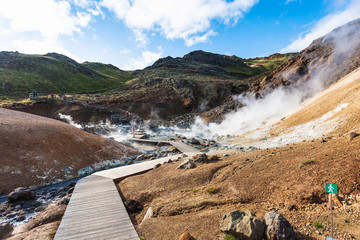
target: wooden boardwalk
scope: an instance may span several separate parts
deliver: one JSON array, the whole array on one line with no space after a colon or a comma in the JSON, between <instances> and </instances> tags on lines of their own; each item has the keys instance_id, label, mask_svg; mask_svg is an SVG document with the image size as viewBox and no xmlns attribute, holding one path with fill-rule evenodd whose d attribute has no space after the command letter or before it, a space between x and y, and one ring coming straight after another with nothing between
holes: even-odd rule
<instances>
[{"instance_id":1,"label":"wooden boardwalk","mask_svg":"<svg viewBox=\"0 0 360 240\"><path fill-rule=\"evenodd\" d=\"M103 240L107 239L116 240L138 240L139 238L129 217L121 198L116 185L114 181L139 173L151 170L157 164L166 162L170 159L175 160L181 157L185 154L191 157L201 152L196 149L191 147L183 143L175 142L164 142L171 144L184 153L176 155L145 162L126 166L119 167L103 171L97 172L78 181L54 239L57 240L65 240L70 239L75 240Z\"/></svg>"}]
</instances>

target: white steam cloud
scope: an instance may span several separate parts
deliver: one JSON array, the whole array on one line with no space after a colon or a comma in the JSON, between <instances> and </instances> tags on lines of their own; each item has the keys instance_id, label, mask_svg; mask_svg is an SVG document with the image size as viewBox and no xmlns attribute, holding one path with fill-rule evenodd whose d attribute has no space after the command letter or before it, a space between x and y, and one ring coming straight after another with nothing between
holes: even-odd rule
<instances>
[{"instance_id":1,"label":"white steam cloud","mask_svg":"<svg viewBox=\"0 0 360 240\"><path fill-rule=\"evenodd\" d=\"M221 123L206 123L200 117L196 120L190 131L187 131L187 135L193 137L213 138L220 135L240 135L246 132L251 131L270 123L279 120L286 115L293 113L305 100L312 97L330 84L333 76L338 71L344 71L344 65L355 49L359 49L360 27L360 22L354 22L351 24L345 25L326 36L319 44L324 44L328 47L331 54L328 58L324 57L319 57L311 59L312 62L307 65L309 74L297 75L293 68L281 76L293 83L290 88L280 87L265 95L263 98L257 99L253 96L238 96L234 98L245 105L237 111L226 115L224 119ZM331 51L331 45L335 48Z\"/></svg>"}]
</instances>

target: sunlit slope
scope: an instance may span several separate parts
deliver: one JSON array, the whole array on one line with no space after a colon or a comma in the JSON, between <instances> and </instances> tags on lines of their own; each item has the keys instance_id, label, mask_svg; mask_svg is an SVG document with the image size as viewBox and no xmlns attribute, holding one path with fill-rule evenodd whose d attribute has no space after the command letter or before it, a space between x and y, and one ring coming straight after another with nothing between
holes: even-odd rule
<instances>
[{"instance_id":1,"label":"sunlit slope","mask_svg":"<svg viewBox=\"0 0 360 240\"><path fill-rule=\"evenodd\" d=\"M350 131L355 131L359 128L358 125L360 121L360 117L359 113L360 109L360 68L347 75L338 82L332 85L327 89L326 89L315 96L307 102L296 112L283 121L278 124L277 128L273 129L274 133L279 133L288 128L308 123L308 122L313 121L322 117L329 113L330 117L326 121L337 119L335 129L337 133L344 134ZM342 109L331 114L332 111L342 108Z\"/></svg>"},{"instance_id":2,"label":"sunlit slope","mask_svg":"<svg viewBox=\"0 0 360 240\"><path fill-rule=\"evenodd\" d=\"M360 68L347 75L337 82L307 101L302 105L292 114L283 118L278 122L246 134L235 139L235 142L249 143L250 142L259 147L271 147L284 145L289 143L320 138L333 137L337 137L346 135L353 131L355 132L360 130L360 74Z\"/></svg>"}]
</instances>

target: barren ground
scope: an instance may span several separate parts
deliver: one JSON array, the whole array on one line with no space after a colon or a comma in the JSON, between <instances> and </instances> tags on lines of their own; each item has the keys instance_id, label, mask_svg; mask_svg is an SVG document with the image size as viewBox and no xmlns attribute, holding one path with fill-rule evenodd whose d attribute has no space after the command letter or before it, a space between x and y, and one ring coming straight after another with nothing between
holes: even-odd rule
<instances>
[{"instance_id":1,"label":"barren ground","mask_svg":"<svg viewBox=\"0 0 360 240\"><path fill-rule=\"evenodd\" d=\"M358 146L360 142L360 138L349 141L346 137L324 142L319 140L290 145L280 148L264 150L259 150L247 153L235 153L215 163L199 164L195 169L185 170L175 170L179 162L164 165L147 173L125 179L119 184L121 191L126 199L136 199L144 205L144 210L132 216L141 236L147 239L177 239L183 232L187 231L197 239L222 239L223 234L219 231L219 224L223 214L236 209L244 210L249 209L255 211L260 219L268 211L275 210L283 214L294 227L300 239L324 239L323 234L328 233L329 211L326 210L327 196L324 192L324 182L338 183L341 196L347 199L350 194L360 194L360 163ZM338 230L340 239L350 234L356 239L360 239L360 217L359 213L360 205L352 201L353 204L345 207L350 209L349 214L343 207L335 210L335 225ZM157 216L141 223L148 207L152 207ZM317 220L325 225L327 230L318 230L312 225ZM220 189L218 193L210 194L206 191L210 188ZM297 210L288 210L293 204ZM345 225L344 218L350 222Z\"/></svg>"},{"instance_id":2,"label":"barren ground","mask_svg":"<svg viewBox=\"0 0 360 240\"><path fill-rule=\"evenodd\" d=\"M360 137L350 140L349 136L350 132L359 132L360 90L360 71L355 71L311 100L294 114L273 125L253 132L257 137L252 138L250 134L234 139L233 143L258 144L260 139L266 139L261 142L263 149L250 152L233 152L216 163L198 164L195 169L185 170L175 170L179 162L164 165L147 173L125 179L118 184L125 199L135 199L144 205L144 209L139 213L131 215L140 235L147 239L178 239L182 233L188 232L197 239L223 239L224 234L220 232L219 225L223 215L233 210L254 210L260 220L266 212L275 210L283 214L293 226L299 239L323 239L330 234L328 202L328 196L324 191L324 182L336 183L339 187L339 196L345 205L334 210L335 238L340 239L360 239L360 148ZM148 208L153 207L156 217L141 222ZM315 221L322 223L324 228L319 230L313 226ZM216 189L214 194L209 193L209 188Z\"/></svg>"},{"instance_id":3,"label":"barren ground","mask_svg":"<svg viewBox=\"0 0 360 240\"><path fill-rule=\"evenodd\" d=\"M6 193L20 186L34 186L58 179L65 179L72 176L74 177L78 174L78 170L106 160L111 160L126 156L137 154L136 150L115 141L91 134L78 129L63 122L26 113L0 108L0 134L1 138L0 145L0 165L2 166L0 170L0 194Z\"/></svg>"}]
</instances>

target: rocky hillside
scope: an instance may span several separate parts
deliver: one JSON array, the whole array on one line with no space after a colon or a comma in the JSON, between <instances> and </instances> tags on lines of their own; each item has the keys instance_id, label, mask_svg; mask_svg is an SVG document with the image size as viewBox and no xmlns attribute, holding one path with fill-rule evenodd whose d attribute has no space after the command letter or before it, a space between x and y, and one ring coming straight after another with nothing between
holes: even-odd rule
<instances>
[{"instance_id":1,"label":"rocky hillside","mask_svg":"<svg viewBox=\"0 0 360 240\"><path fill-rule=\"evenodd\" d=\"M333 214L334 238L339 239L360 239L360 163L359 159L360 129L360 94L360 67L312 98L294 113L273 124L228 140L232 149L212 152L212 155L199 155L191 159L194 164L186 169L179 169L178 165L190 159L185 157L179 161L166 163L146 173L124 179L118 184L125 201L136 201L139 207L135 210L128 208L140 236L146 239L181 239L181 235L186 233L196 239L248 239L241 236L250 228L238 228L236 233L238 238L232 236L220 226L225 214L237 210L241 211L252 210L262 221L268 212L275 211L282 214L290 223L296 235L296 239L313 240L321 240L330 235L329 196L324 190L324 183L336 183L340 192L333 198ZM255 226L252 231L256 232Z\"/></svg>"},{"instance_id":2,"label":"rocky hillside","mask_svg":"<svg viewBox=\"0 0 360 240\"><path fill-rule=\"evenodd\" d=\"M119 87L130 78L131 74L127 72L122 71L111 65L90 63L80 64L73 60L63 55L55 53L49 53L45 55L33 55L23 54L16 52L0 52L0 94L13 96L26 95L34 89L43 93L75 93L98 92Z\"/></svg>"},{"instance_id":3,"label":"rocky hillside","mask_svg":"<svg viewBox=\"0 0 360 240\"><path fill-rule=\"evenodd\" d=\"M304 97L309 97L320 91L360 66L360 19L348 23L334 30L328 34L318 39L314 40L310 46L298 53L294 54L291 58L276 69L262 78L259 78L253 82L245 94L250 95L255 93L256 97L264 97L268 93L279 87L297 89L302 92ZM223 115L234 110L243 104L239 103L235 103L231 98L228 102L217 108L203 114L208 121L222 121Z\"/></svg>"},{"instance_id":4,"label":"rocky hillside","mask_svg":"<svg viewBox=\"0 0 360 240\"><path fill-rule=\"evenodd\" d=\"M137 151L116 141L111 140L85 132L65 123L55 120L21 112L0 108L0 134L1 138L0 145L0 165L2 166L0 170L0 194L4 194L17 187L22 186L38 186L48 182L77 176L83 172L81 170L100 167L104 167L108 164L116 164L115 160L120 160L127 156L137 155Z\"/></svg>"},{"instance_id":5,"label":"rocky hillside","mask_svg":"<svg viewBox=\"0 0 360 240\"><path fill-rule=\"evenodd\" d=\"M279 86L290 86L294 85L301 87L309 82L317 81L322 82L325 87L333 83L360 66L360 18L333 30L332 32L318 39L314 40L310 46L300 52L273 72L254 84L249 90L258 93L262 95L270 90Z\"/></svg>"},{"instance_id":6,"label":"rocky hillside","mask_svg":"<svg viewBox=\"0 0 360 240\"><path fill-rule=\"evenodd\" d=\"M139 71L134 71L134 78L121 92L113 92L119 95L106 103L107 104L120 107L136 113L144 118L155 117L166 118L170 118L191 112L200 113L221 105L235 94L239 94L247 90L253 81L276 68L292 56L290 55L276 55L267 58L249 59L242 59L238 57L215 54L202 51L194 51L181 58L176 58L168 57L160 59L151 66Z\"/></svg>"}]
</instances>

